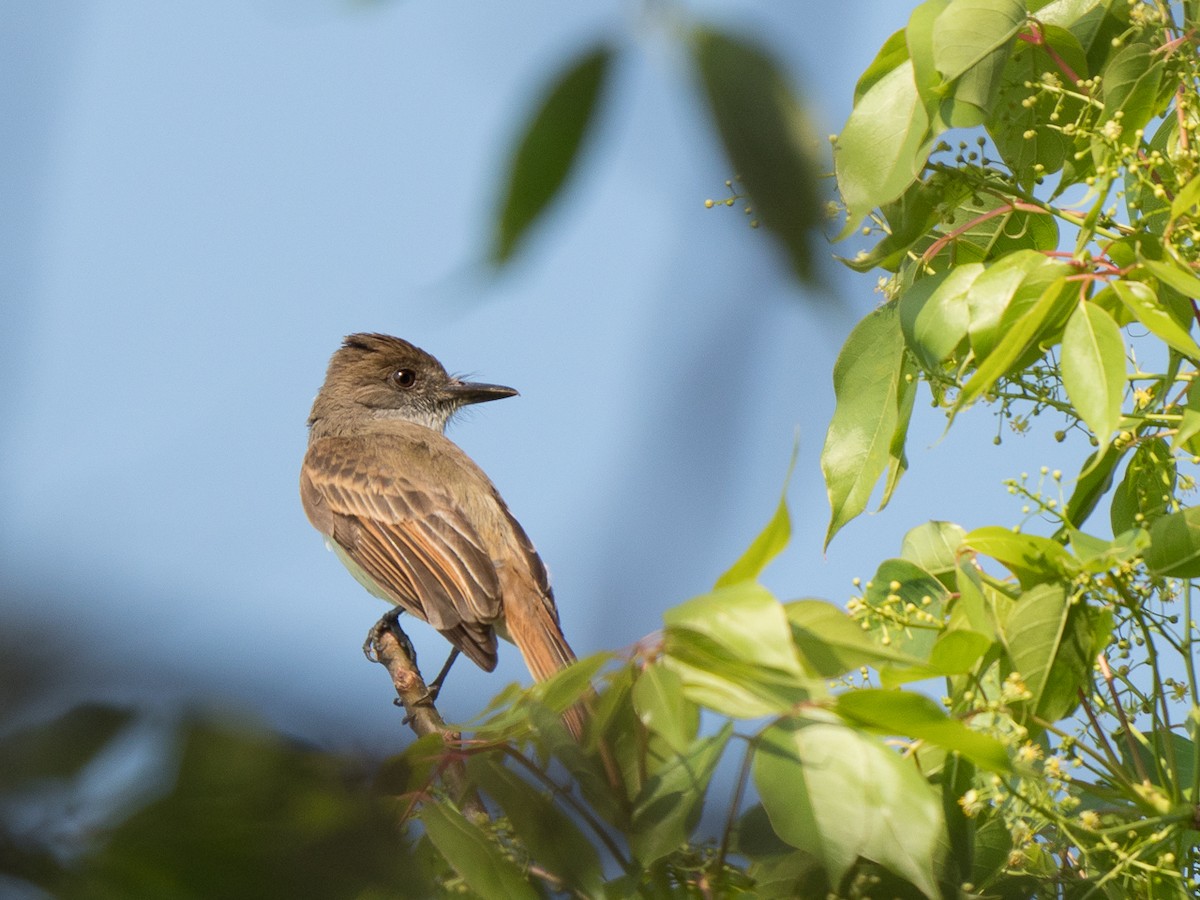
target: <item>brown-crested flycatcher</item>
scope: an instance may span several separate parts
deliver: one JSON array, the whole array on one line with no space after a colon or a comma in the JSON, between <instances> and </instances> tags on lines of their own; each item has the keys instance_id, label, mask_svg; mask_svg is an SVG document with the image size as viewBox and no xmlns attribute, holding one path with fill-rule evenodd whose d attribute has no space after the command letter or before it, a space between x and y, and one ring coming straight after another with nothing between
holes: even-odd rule
<instances>
[{"instance_id":1,"label":"brown-crested flycatcher","mask_svg":"<svg viewBox=\"0 0 1200 900\"><path fill-rule=\"evenodd\" d=\"M484 472L443 433L449 418L463 406L513 396L514 388L453 379L434 357L401 339L381 334L353 334L335 351L309 417L309 441L301 472L300 491L306 515L357 580L372 593L435 627L459 650L488 672L497 665L497 632L515 642L533 676L542 681L576 659L563 634L545 568L530 541ZM578 710L569 710L565 720L577 738L581 722Z\"/></svg>"}]
</instances>

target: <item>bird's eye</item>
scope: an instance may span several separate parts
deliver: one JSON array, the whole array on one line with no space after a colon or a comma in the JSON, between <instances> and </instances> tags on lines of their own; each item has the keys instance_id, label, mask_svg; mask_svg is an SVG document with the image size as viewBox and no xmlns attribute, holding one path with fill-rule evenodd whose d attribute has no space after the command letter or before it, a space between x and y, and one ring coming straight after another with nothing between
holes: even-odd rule
<instances>
[{"instance_id":1,"label":"bird's eye","mask_svg":"<svg viewBox=\"0 0 1200 900\"><path fill-rule=\"evenodd\" d=\"M407 389L412 387L416 381L416 373L410 369L399 369L390 376L392 381L399 387Z\"/></svg>"}]
</instances>

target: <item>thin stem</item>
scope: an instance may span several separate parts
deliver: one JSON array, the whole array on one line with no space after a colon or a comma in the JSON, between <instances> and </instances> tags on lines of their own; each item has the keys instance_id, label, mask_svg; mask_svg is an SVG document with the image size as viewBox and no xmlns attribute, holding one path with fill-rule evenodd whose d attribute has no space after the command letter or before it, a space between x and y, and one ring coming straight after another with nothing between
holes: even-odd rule
<instances>
[{"instance_id":1,"label":"thin stem","mask_svg":"<svg viewBox=\"0 0 1200 900\"><path fill-rule=\"evenodd\" d=\"M509 757L521 765L585 821L625 872L631 873L631 863L612 839L603 825L596 819L585 805L580 803L571 793L563 789L538 766L513 747L505 745L502 749Z\"/></svg>"},{"instance_id":2,"label":"thin stem","mask_svg":"<svg viewBox=\"0 0 1200 900\"><path fill-rule=\"evenodd\" d=\"M1104 653L1097 657L1102 676L1108 687L1127 742L1129 746L1129 751L1135 768L1142 782L1147 782L1149 779L1137 747L1130 724L1116 689L1115 682Z\"/></svg>"},{"instance_id":3,"label":"thin stem","mask_svg":"<svg viewBox=\"0 0 1200 900\"><path fill-rule=\"evenodd\" d=\"M716 870L718 874L724 867L737 816L742 804L751 766L758 741L757 737L747 739L746 751L743 759L721 842L716 861Z\"/></svg>"}]
</instances>

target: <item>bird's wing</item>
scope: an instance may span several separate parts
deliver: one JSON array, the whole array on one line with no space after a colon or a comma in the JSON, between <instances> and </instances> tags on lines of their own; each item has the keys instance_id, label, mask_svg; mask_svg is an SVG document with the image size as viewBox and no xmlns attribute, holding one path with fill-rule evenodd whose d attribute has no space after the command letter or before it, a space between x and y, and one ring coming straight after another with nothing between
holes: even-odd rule
<instances>
[{"instance_id":1,"label":"bird's wing","mask_svg":"<svg viewBox=\"0 0 1200 900\"><path fill-rule=\"evenodd\" d=\"M489 672L496 664L496 640L491 624L501 616L501 593L495 567L477 532L435 478L420 478L420 470L403 470L381 461L378 435L369 442L360 437L330 437L313 441L305 457L301 477L301 498L310 521L376 585L379 594L435 627L472 660Z\"/></svg>"}]
</instances>

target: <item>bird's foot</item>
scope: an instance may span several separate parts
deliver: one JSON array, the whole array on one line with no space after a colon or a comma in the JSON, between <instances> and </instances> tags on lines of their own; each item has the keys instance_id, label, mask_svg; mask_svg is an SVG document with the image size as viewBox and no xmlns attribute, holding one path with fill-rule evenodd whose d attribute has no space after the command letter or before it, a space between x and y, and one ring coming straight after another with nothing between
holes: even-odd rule
<instances>
[{"instance_id":1,"label":"bird's foot","mask_svg":"<svg viewBox=\"0 0 1200 900\"><path fill-rule=\"evenodd\" d=\"M415 668L416 662L416 654L410 640L398 624L398 620L403 611L401 607L397 606L385 613L371 628L363 645L363 653L370 662L376 663L380 662L376 649L376 645L385 632L390 632L397 638L406 654L412 659Z\"/></svg>"}]
</instances>

